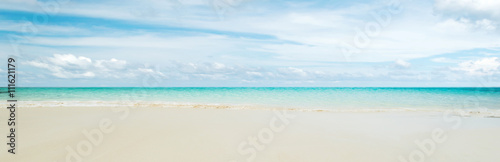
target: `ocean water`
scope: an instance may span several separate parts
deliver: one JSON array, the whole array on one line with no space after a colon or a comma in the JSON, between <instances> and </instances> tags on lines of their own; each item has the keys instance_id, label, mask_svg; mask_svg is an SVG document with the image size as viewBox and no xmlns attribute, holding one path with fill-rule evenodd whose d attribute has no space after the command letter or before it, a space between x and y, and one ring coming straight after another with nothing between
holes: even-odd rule
<instances>
[{"instance_id":1,"label":"ocean water","mask_svg":"<svg viewBox=\"0 0 500 162\"><path fill-rule=\"evenodd\" d=\"M249 107L267 107L318 110L332 110L381 109L401 109L424 110L467 109L500 110L500 88L328 88L318 87L314 88L306 87L270 87L248 88L195 87L175 88L100 88L16 88L17 99L26 106L63 106L67 105L74 106L104 105L111 106L126 103L152 103L169 106L192 105L224 105L228 107L244 106ZM0 93L0 98L4 101L8 99L7 93ZM5 87L0 91L5 92Z\"/></svg>"}]
</instances>

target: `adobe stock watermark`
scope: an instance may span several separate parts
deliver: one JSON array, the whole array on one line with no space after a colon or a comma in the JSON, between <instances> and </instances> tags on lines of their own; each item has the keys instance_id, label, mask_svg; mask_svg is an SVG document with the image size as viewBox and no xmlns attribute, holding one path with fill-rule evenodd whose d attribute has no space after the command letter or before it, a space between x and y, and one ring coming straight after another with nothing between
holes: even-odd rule
<instances>
[{"instance_id":1,"label":"adobe stock watermark","mask_svg":"<svg viewBox=\"0 0 500 162\"><path fill-rule=\"evenodd\" d=\"M262 151L266 149L266 145L270 144L274 139L275 135L283 131L290 123L291 119L295 119L296 115L290 114L285 110L279 111L274 109L274 115L269 122L268 127L263 128L258 131L256 135L248 136L247 140L243 141L238 145L237 151L241 156L246 156L245 161L250 162L254 161L257 156L259 151ZM232 160L231 162L236 162L236 160Z\"/></svg>"},{"instance_id":2,"label":"adobe stock watermark","mask_svg":"<svg viewBox=\"0 0 500 162\"><path fill-rule=\"evenodd\" d=\"M445 143L448 139L449 134L442 128L434 128L431 132L428 138L420 140L418 139L413 142L417 148L415 149L405 156L401 155L397 158L401 162L423 162L433 155L439 148L440 144ZM461 109L448 110L444 112L441 118L444 122L448 124L452 124L451 130L457 130L463 125L463 121L464 117L471 116L471 113L479 113L483 118L485 114L480 113L489 113L488 108L482 107L480 105L480 100L477 95L473 95L459 101L462 101L461 105ZM491 77L485 76L485 78L481 77L478 81L480 81L481 86L477 88L484 88L485 82L492 82ZM474 109L467 109L471 107L474 107Z\"/></svg>"},{"instance_id":3,"label":"adobe stock watermark","mask_svg":"<svg viewBox=\"0 0 500 162\"><path fill-rule=\"evenodd\" d=\"M372 21L366 22L362 28L358 27L354 27L355 34L351 42L340 42L339 47L342 54L347 61L350 61L350 59L353 54L357 54L369 46L374 38L379 36L384 28L388 27L391 23L394 15L400 14L402 11L401 0L391 0L386 7L382 10L375 12L370 13L371 17L373 18Z\"/></svg>"},{"instance_id":4,"label":"adobe stock watermark","mask_svg":"<svg viewBox=\"0 0 500 162\"><path fill-rule=\"evenodd\" d=\"M105 139L106 135L111 134L116 129L116 125L112 119L108 118L102 118L99 122L98 127L90 130L85 129L81 131L84 137L84 138L76 143L76 145L67 145L65 149L67 153L65 157L64 156L66 162L82 162L86 157L90 156L93 152L94 148L98 147L102 144ZM142 87L135 89L133 89L132 93L127 94L118 102L123 103L127 102L136 103L140 100L141 96L145 96L147 92L145 88L150 87L156 87L162 82L162 78L152 73L148 73L147 75L142 78ZM135 109L138 107L130 104L125 106L117 106L112 108L113 113L119 114L119 120L117 121L122 121L126 119L130 116L131 109ZM159 71L159 66L155 66L157 71Z\"/></svg>"},{"instance_id":5,"label":"adobe stock watermark","mask_svg":"<svg viewBox=\"0 0 500 162\"><path fill-rule=\"evenodd\" d=\"M240 6L242 3L250 1L251 0L209 0L209 3L214 11L217 15L220 20L224 20L225 16L228 12L234 11L236 7Z\"/></svg>"},{"instance_id":6,"label":"adobe stock watermark","mask_svg":"<svg viewBox=\"0 0 500 162\"><path fill-rule=\"evenodd\" d=\"M8 100L9 105L10 106L6 108L10 110L9 119L7 124L10 128L8 137L10 142L6 144L9 146L8 152L14 154L19 151L14 148L18 147L19 140L16 136L16 131L19 132L19 130L16 125L16 116L19 116L18 112L15 112L16 108L20 107L19 102L17 102L18 97L14 98L15 87L16 77L20 77L15 75L16 66L19 65L16 62L22 61L24 57L21 50L20 46L22 43L23 39L26 40L30 37L35 36L39 33L39 25L45 25L49 22L49 17L59 13L60 7L65 4L71 0L48 0L46 1L36 1L38 6L43 12L39 13L35 13L30 16L32 17L24 17L21 19L25 22L20 27L21 31L17 34L8 34L7 38L12 49L12 53L9 54L8 65L7 69L8 75L8 82L11 83L7 86L8 90L8 93L10 93L12 100ZM18 121L17 125L20 123Z\"/></svg>"},{"instance_id":7,"label":"adobe stock watermark","mask_svg":"<svg viewBox=\"0 0 500 162\"><path fill-rule=\"evenodd\" d=\"M410 152L408 155L404 156L400 155L397 159L401 162L422 162L426 161L426 159L434 154L439 144L446 142L448 138L448 135L443 128L434 128L430 133L429 137L421 140L417 139L413 142L417 148ZM448 110L443 114L442 118L446 123L453 124L452 129L455 130L459 128L462 124L463 116L465 115L465 111L459 111L461 115L453 115L452 110Z\"/></svg>"}]
</instances>

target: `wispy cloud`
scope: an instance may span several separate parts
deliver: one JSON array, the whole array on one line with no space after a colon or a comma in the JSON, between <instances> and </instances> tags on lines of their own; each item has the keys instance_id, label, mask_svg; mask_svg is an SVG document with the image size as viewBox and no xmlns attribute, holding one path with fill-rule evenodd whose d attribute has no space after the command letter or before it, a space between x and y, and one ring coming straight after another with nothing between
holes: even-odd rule
<instances>
[{"instance_id":1,"label":"wispy cloud","mask_svg":"<svg viewBox=\"0 0 500 162\"><path fill-rule=\"evenodd\" d=\"M61 79L118 78L136 78L146 74L167 80L195 80L202 83L206 80L252 83L260 81L277 84L289 81L297 83L325 82L339 84L348 81L370 81L375 82L421 80L434 82L467 80L470 74L481 75L493 74L495 61L481 59L498 57L500 42L498 2L487 0L476 1L464 0L456 1L442 0L419 2L402 2L402 13L391 15L390 20L377 37L371 37L367 46L347 59L339 47L345 42L353 42L353 38L371 22L377 21L373 15L392 7L381 1L366 2L332 1L250 1L233 6L222 18L209 1L203 0L190 1L176 0L157 1L153 0L140 1L136 0L123 1L109 0L96 3L81 1L71 1L47 8L47 2L34 0L12 1L2 1L0 21L0 47L8 47L12 44L8 38L12 35L20 36L19 42L22 46L23 53L33 59L23 60L31 68L48 70L47 76ZM32 15L49 14L45 23L32 21ZM485 49L491 49L491 55L486 57L479 52ZM473 51L466 56L474 58L461 58L463 51Z\"/></svg>"}]
</instances>

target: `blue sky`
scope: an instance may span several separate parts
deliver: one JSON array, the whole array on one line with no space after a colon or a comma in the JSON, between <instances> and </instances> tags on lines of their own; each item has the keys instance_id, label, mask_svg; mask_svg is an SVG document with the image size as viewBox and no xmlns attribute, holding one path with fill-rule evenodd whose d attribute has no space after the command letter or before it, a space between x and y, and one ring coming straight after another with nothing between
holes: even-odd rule
<instances>
[{"instance_id":1,"label":"blue sky","mask_svg":"<svg viewBox=\"0 0 500 162\"><path fill-rule=\"evenodd\" d=\"M98 1L54 0L2 0L0 7L0 58L5 60L12 54L18 59L19 86L31 87L44 86L54 87L61 86L131 86L135 87L150 86L359 86L409 86L413 87L446 86L500 86L500 2L489 0L453 0L417 1L395 0L371 1L362 0L356 1L298 0L281 1L259 0L136 0L120 1L116 0ZM5 77L6 66L0 68L0 73ZM4 80L0 84L7 84Z\"/></svg>"}]
</instances>

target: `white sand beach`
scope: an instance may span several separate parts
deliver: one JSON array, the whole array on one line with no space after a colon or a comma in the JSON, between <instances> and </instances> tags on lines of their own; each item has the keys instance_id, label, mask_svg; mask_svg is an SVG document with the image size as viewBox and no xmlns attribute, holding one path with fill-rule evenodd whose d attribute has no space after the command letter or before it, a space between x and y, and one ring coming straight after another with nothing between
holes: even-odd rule
<instances>
[{"instance_id":1,"label":"white sand beach","mask_svg":"<svg viewBox=\"0 0 500 162\"><path fill-rule=\"evenodd\" d=\"M15 161L59 162L68 161L92 161L103 162L118 161L122 162L135 161L186 161L190 162L207 161L281 161L286 162L319 161L379 161L383 162L428 161L452 162L463 161L497 161L500 157L498 153L500 149L500 118L494 118L445 116L441 113L424 112L337 113L331 112L291 112L256 110L203 109L189 108L159 108L63 107L18 108L17 142L16 155L7 154L7 146L0 147L0 162ZM0 116L8 116L6 109L1 109ZM0 124L0 130L7 130L7 124Z\"/></svg>"}]
</instances>

